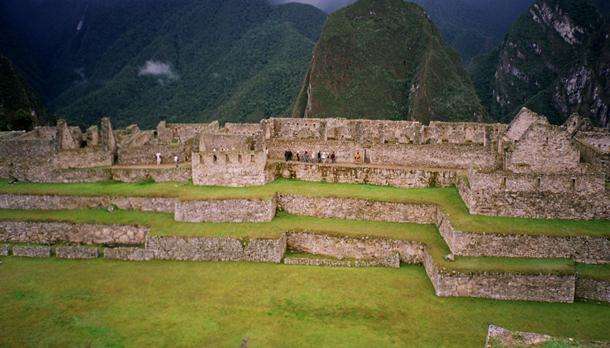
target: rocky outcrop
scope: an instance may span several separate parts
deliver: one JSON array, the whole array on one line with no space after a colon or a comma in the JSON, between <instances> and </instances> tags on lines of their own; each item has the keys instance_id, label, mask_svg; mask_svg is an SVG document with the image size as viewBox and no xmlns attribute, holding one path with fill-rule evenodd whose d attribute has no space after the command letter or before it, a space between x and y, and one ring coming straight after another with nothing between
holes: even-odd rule
<instances>
[{"instance_id":1,"label":"rocky outcrop","mask_svg":"<svg viewBox=\"0 0 610 348\"><path fill-rule=\"evenodd\" d=\"M520 107L527 106L538 112L553 116L551 121L559 125L573 113L578 113L592 119L597 126L609 127L610 105L610 90L608 86L610 79L610 44L609 31L610 25L589 1L538 0L530 8L512 27L501 46L487 56L479 60L474 69L474 76L479 94L493 116L503 120L509 120Z\"/></svg>"}]
</instances>

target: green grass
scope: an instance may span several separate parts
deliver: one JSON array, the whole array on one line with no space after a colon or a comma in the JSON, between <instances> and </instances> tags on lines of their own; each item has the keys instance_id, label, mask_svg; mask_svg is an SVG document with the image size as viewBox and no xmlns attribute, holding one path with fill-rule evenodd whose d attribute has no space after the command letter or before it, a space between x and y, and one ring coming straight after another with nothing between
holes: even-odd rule
<instances>
[{"instance_id":1,"label":"green grass","mask_svg":"<svg viewBox=\"0 0 610 348\"><path fill-rule=\"evenodd\" d=\"M398 202L419 203L427 203L439 205L448 215L456 229L467 232L484 233L571 236L582 235L610 237L610 220L583 221L551 219L536 219L471 215L455 188L404 189L369 185L308 182L282 179L263 186L239 188L208 186L197 186L186 183L125 183L113 182L70 184L10 183L0 180L0 193L25 194L36 194L94 196L106 195L114 196L163 197L174 197L185 200L242 198L263 199L272 197L277 193L321 197L339 197Z\"/></svg>"},{"instance_id":2,"label":"green grass","mask_svg":"<svg viewBox=\"0 0 610 348\"><path fill-rule=\"evenodd\" d=\"M361 237L377 237L420 242L426 245L435 261L440 268L450 271L457 271L469 273L488 272L505 272L535 274L543 273L564 274L574 274L574 261L562 259L529 259L486 257L458 257L452 262L446 261L443 257L451 252L434 225L334 219L324 219L279 213L272 221L260 223L191 223L174 221L173 214L118 210L111 213L101 209L90 210L0 210L0 220L59 222L106 224L119 224L145 226L150 228L150 234L154 236L187 236L234 237L243 239L262 238L277 238L285 232L309 232L334 236Z\"/></svg>"},{"instance_id":3,"label":"green grass","mask_svg":"<svg viewBox=\"0 0 610 348\"><path fill-rule=\"evenodd\" d=\"M577 273L583 277L595 279L599 280L610 281L610 264L591 265L587 264L578 264L576 268Z\"/></svg>"},{"instance_id":4,"label":"green grass","mask_svg":"<svg viewBox=\"0 0 610 348\"><path fill-rule=\"evenodd\" d=\"M421 267L405 266L398 269L369 268L365 269L331 268L243 263L201 263L156 261L139 263L102 260L76 261L53 259L27 259L11 257L1 258L0 271L0 346L105 346L124 347L161 346L238 347L246 337L250 347L302 346L329 347L482 347L489 322L517 331L538 332L587 340L610 340L610 306L584 302L570 304L503 301L468 298L438 298Z\"/></svg>"}]
</instances>

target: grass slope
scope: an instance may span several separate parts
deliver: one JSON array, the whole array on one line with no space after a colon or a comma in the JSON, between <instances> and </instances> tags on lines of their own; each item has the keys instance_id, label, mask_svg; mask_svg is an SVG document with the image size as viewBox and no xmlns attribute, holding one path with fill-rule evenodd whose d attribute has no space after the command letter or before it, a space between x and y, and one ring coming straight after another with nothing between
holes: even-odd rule
<instances>
[{"instance_id":1,"label":"grass slope","mask_svg":"<svg viewBox=\"0 0 610 348\"><path fill-rule=\"evenodd\" d=\"M267 185L239 188L200 186L183 183L124 183L114 182L71 184L56 184L22 183L10 184L6 181L0 181L0 193L98 196L103 195L118 196L175 197L186 200L241 198L271 198L275 193L302 195L316 197L336 197L355 198L382 201L437 204L448 214L454 227L464 232L511 234L567 236L585 235L610 237L610 221L604 220L583 221L550 219L535 219L470 215L466 207L455 188L403 189L370 185L348 184L337 184L288 180L277 180Z\"/></svg>"},{"instance_id":2,"label":"grass slope","mask_svg":"<svg viewBox=\"0 0 610 348\"><path fill-rule=\"evenodd\" d=\"M145 263L115 262L103 260L79 261L2 258L0 269L0 328L0 346L195 346L238 347L246 338L250 347L301 346L367 347L398 346L439 347L482 347L488 324L493 323L510 329L586 339L610 340L610 306L587 303L559 304L506 301L465 298L438 298L421 267L410 266L393 269L350 269L238 263L149 262Z\"/></svg>"}]
</instances>

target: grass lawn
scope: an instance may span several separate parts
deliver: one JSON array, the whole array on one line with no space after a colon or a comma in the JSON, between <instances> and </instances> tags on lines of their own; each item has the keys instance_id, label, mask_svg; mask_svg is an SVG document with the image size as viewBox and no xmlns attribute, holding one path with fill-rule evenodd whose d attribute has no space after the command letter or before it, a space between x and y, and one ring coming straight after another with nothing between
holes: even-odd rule
<instances>
[{"instance_id":1,"label":"grass lawn","mask_svg":"<svg viewBox=\"0 0 610 348\"><path fill-rule=\"evenodd\" d=\"M438 266L444 269L465 272L498 272L574 274L574 262L563 259L531 259L484 257L458 257L452 262L446 261L443 257L451 252L434 225L366 221L335 219L324 219L279 213L272 221L260 223L198 223L176 222L171 214L118 210L111 213L102 209L86 209L84 210L0 210L0 220L14 220L66 222L77 223L116 224L136 225L149 227L152 236L192 236L234 237L243 239L260 238L277 238L285 232L299 232L304 231L335 236L362 237L380 237L421 242L427 246Z\"/></svg>"},{"instance_id":2,"label":"grass lawn","mask_svg":"<svg viewBox=\"0 0 610 348\"><path fill-rule=\"evenodd\" d=\"M610 340L610 306L591 303L557 304L436 297L423 269L417 266L406 266L399 269L351 269L243 263L123 262L103 260L75 261L52 259L27 259L11 257L0 259L0 346L152 346L238 347L245 338L250 347L298 346L376 347L395 346L439 347L483 347L488 323L492 323L514 330L539 332L582 339Z\"/></svg>"},{"instance_id":3,"label":"grass lawn","mask_svg":"<svg viewBox=\"0 0 610 348\"><path fill-rule=\"evenodd\" d=\"M448 215L456 229L468 232L567 236L584 235L610 237L610 220L579 221L552 219L536 219L480 216L470 215L466 207L455 188L404 189L370 185L322 183L280 179L267 185L242 188L199 186L186 183L125 183L113 182L70 184L9 183L5 181L0 181L0 193L97 196L101 195L128 196L175 197L185 200L235 198L270 198L276 193L312 196L327 196L368 199L372 200L419 203L430 203L440 205Z\"/></svg>"}]
</instances>

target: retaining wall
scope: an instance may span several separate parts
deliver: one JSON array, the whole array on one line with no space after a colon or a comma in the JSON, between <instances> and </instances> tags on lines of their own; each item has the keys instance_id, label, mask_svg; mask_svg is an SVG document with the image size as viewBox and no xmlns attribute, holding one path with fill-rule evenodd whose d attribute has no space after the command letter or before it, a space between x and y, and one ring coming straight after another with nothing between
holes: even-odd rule
<instances>
[{"instance_id":1,"label":"retaining wall","mask_svg":"<svg viewBox=\"0 0 610 348\"><path fill-rule=\"evenodd\" d=\"M575 296L578 298L606 302L610 302L610 281L593 279L589 278L585 278L578 276L576 283L576 289Z\"/></svg>"},{"instance_id":2,"label":"retaining wall","mask_svg":"<svg viewBox=\"0 0 610 348\"><path fill-rule=\"evenodd\" d=\"M51 247L47 246L30 246L16 245L12 247L12 252L14 256L27 257L51 257Z\"/></svg>"},{"instance_id":3,"label":"retaining wall","mask_svg":"<svg viewBox=\"0 0 610 348\"><path fill-rule=\"evenodd\" d=\"M376 238L361 238L337 237L320 234L301 232L292 232L287 234L287 246L290 250L295 251L319 255L331 256L338 259L375 260L384 260L396 254L400 255L400 261L411 264L416 263L422 263L424 247L421 243L410 241L406 241Z\"/></svg>"},{"instance_id":4,"label":"retaining wall","mask_svg":"<svg viewBox=\"0 0 610 348\"><path fill-rule=\"evenodd\" d=\"M475 297L505 300L519 300L549 302L559 302L572 303L574 299L576 275L555 275L547 274L533 275L510 273L469 273L447 272L437 267L427 252L424 256L424 267L433 285L437 296L446 297Z\"/></svg>"},{"instance_id":5,"label":"retaining wall","mask_svg":"<svg viewBox=\"0 0 610 348\"><path fill-rule=\"evenodd\" d=\"M88 244L143 244L146 236L148 232L148 228L125 225L106 225L84 224L76 224L57 222L33 222L11 221L0 221L0 241L4 242L19 243L37 243L48 244L62 242L66 242Z\"/></svg>"},{"instance_id":6,"label":"retaining wall","mask_svg":"<svg viewBox=\"0 0 610 348\"><path fill-rule=\"evenodd\" d=\"M599 237L579 236L567 237L535 235L520 235L512 234L508 235L488 233L470 233L458 231L454 228L445 213L439 211L437 225L441 235L453 254L464 256L524 257L529 258L567 258L588 263L610 262L610 239L605 237Z\"/></svg>"},{"instance_id":7,"label":"retaining wall","mask_svg":"<svg viewBox=\"0 0 610 348\"><path fill-rule=\"evenodd\" d=\"M159 212L173 213L175 209L176 199L172 198L136 197L115 197L107 196L89 197L61 195L24 195L0 194L0 209L21 209L60 210L65 210L91 208L105 208L114 205L120 209Z\"/></svg>"},{"instance_id":8,"label":"retaining wall","mask_svg":"<svg viewBox=\"0 0 610 348\"><path fill-rule=\"evenodd\" d=\"M158 168L153 166L149 167L111 167L112 180L124 182L141 182L151 180L158 182L188 182L192 177L192 173L190 165L182 165L179 167L160 167Z\"/></svg>"},{"instance_id":9,"label":"retaining wall","mask_svg":"<svg viewBox=\"0 0 610 348\"><path fill-rule=\"evenodd\" d=\"M279 263L283 257L286 247L286 238L282 237L276 240L270 239L255 239L251 240L244 246L241 240L235 238L223 237L148 237L146 244L146 250L151 252L154 259L171 260L210 261L241 261L268 262Z\"/></svg>"},{"instance_id":10,"label":"retaining wall","mask_svg":"<svg viewBox=\"0 0 610 348\"><path fill-rule=\"evenodd\" d=\"M179 201L176 203L175 216L176 221L199 222L232 222L236 223L245 222L260 222L271 221L275 215L276 209L276 204L275 199L264 200L236 199L228 199L226 200L210 200L188 201Z\"/></svg>"},{"instance_id":11,"label":"retaining wall","mask_svg":"<svg viewBox=\"0 0 610 348\"><path fill-rule=\"evenodd\" d=\"M58 258L73 259L93 259L99 257L98 248L94 247L82 246L56 246L55 249L55 254Z\"/></svg>"},{"instance_id":12,"label":"retaining wall","mask_svg":"<svg viewBox=\"0 0 610 348\"><path fill-rule=\"evenodd\" d=\"M366 220L377 221L400 222L411 222L425 224L436 223L437 206L429 204L416 204L372 201L360 199L324 197L313 197L286 195L278 195L278 203L281 208L290 214L312 216L322 218L332 218Z\"/></svg>"}]
</instances>

